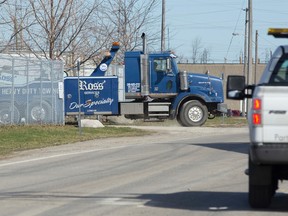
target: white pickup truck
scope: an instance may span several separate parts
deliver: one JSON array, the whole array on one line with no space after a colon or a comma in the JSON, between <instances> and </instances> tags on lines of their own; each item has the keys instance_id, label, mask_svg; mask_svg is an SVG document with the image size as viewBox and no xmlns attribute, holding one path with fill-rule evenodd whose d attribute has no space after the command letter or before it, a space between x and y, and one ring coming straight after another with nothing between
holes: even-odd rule
<instances>
[{"instance_id":1,"label":"white pickup truck","mask_svg":"<svg viewBox=\"0 0 288 216\"><path fill-rule=\"evenodd\" d=\"M249 167L248 171L249 179L249 202L251 207L256 208L262 208L269 207L272 198L278 188L279 180L288 180L288 46L280 46L275 51L270 61L267 65L258 84L249 86L245 85L245 78L242 76L228 76L227 85L227 98L232 99L241 100L245 98L252 98L251 108L248 113L248 117L250 136ZM288 30L275 29L271 29L269 33L277 37L288 37Z\"/></svg>"}]
</instances>

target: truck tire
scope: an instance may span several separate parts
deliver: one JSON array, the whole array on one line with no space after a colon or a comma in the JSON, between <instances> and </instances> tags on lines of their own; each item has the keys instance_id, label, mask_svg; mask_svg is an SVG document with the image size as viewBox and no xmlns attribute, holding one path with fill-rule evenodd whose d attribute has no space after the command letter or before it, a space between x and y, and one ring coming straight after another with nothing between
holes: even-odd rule
<instances>
[{"instance_id":1,"label":"truck tire","mask_svg":"<svg viewBox=\"0 0 288 216\"><path fill-rule=\"evenodd\" d=\"M177 116L177 122L182 126L187 127L187 126L182 119L181 120L179 113Z\"/></svg>"},{"instance_id":2,"label":"truck tire","mask_svg":"<svg viewBox=\"0 0 288 216\"><path fill-rule=\"evenodd\" d=\"M43 101L44 102L34 102L28 105L28 112L25 113L28 113L28 123L32 124L37 123L51 123L52 121L52 109L51 105L47 102Z\"/></svg>"},{"instance_id":3,"label":"truck tire","mask_svg":"<svg viewBox=\"0 0 288 216\"><path fill-rule=\"evenodd\" d=\"M252 208L268 208L271 202L272 197L271 192L271 186L267 185L253 185L249 184L249 203Z\"/></svg>"},{"instance_id":4,"label":"truck tire","mask_svg":"<svg viewBox=\"0 0 288 216\"><path fill-rule=\"evenodd\" d=\"M195 126L199 126L203 125L206 121L208 117L208 111L206 106L204 105L199 101L195 100L192 100L187 102L181 107L177 117L178 122L183 126L190 127Z\"/></svg>"},{"instance_id":5,"label":"truck tire","mask_svg":"<svg viewBox=\"0 0 288 216\"><path fill-rule=\"evenodd\" d=\"M4 103L0 103L0 123L1 125L10 124L18 124L20 120L20 113L17 107L15 106L11 106L11 103L7 102L2 102Z\"/></svg>"},{"instance_id":6,"label":"truck tire","mask_svg":"<svg viewBox=\"0 0 288 216\"><path fill-rule=\"evenodd\" d=\"M275 193L277 186L275 188L275 181L273 181L271 169L267 169L267 167L260 165L254 164L249 157L249 194L248 199L249 197L249 203L252 208L265 208L269 207L272 198Z\"/></svg>"}]
</instances>

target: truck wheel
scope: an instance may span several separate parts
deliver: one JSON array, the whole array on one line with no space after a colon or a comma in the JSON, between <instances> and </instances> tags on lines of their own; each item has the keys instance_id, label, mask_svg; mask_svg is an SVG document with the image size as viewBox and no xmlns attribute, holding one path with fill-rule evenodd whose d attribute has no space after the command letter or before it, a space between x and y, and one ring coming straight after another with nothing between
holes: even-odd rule
<instances>
[{"instance_id":1,"label":"truck wheel","mask_svg":"<svg viewBox=\"0 0 288 216\"><path fill-rule=\"evenodd\" d=\"M260 165L254 164L249 158L249 203L252 208L265 208L269 207L272 198L276 190L275 185L275 180L273 185L272 174L271 170L267 167Z\"/></svg>"},{"instance_id":2,"label":"truck wheel","mask_svg":"<svg viewBox=\"0 0 288 216\"><path fill-rule=\"evenodd\" d=\"M180 114L177 115L177 120L180 125L184 127L188 127L189 126L185 123L185 119L181 119ZM180 112L181 112L181 111L180 110Z\"/></svg>"},{"instance_id":3,"label":"truck wheel","mask_svg":"<svg viewBox=\"0 0 288 216\"><path fill-rule=\"evenodd\" d=\"M194 126L199 126L203 125L206 121L208 117L208 112L207 107L200 102L196 100L192 100L187 102L181 107L177 117L178 122L183 126L189 127Z\"/></svg>"},{"instance_id":4,"label":"truck wheel","mask_svg":"<svg viewBox=\"0 0 288 216\"><path fill-rule=\"evenodd\" d=\"M0 124L18 124L20 120L20 113L16 106L10 106L12 105L8 102L5 102L0 104Z\"/></svg>"},{"instance_id":5,"label":"truck wheel","mask_svg":"<svg viewBox=\"0 0 288 216\"><path fill-rule=\"evenodd\" d=\"M254 208L266 208L270 206L272 196L271 193L271 186L267 185L250 185L249 183L249 202L251 207Z\"/></svg>"},{"instance_id":6,"label":"truck wheel","mask_svg":"<svg viewBox=\"0 0 288 216\"><path fill-rule=\"evenodd\" d=\"M34 103L28 105L28 122L33 124L34 123L51 123L52 119L52 108L49 103L48 103L44 101L42 103L38 102Z\"/></svg>"},{"instance_id":7,"label":"truck wheel","mask_svg":"<svg viewBox=\"0 0 288 216\"><path fill-rule=\"evenodd\" d=\"M186 121L184 113L184 106L182 106L179 111L178 116L177 114L177 119L178 123L182 126L187 127L189 126L187 122Z\"/></svg>"}]
</instances>

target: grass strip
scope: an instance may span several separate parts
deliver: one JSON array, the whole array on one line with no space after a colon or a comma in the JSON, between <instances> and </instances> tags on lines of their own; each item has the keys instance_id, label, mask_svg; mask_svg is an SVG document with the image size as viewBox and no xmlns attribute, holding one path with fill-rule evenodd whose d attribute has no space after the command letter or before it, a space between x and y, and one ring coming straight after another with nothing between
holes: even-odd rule
<instances>
[{"instance_id":1,"label":"grass strip","mask_svg":"<svg viewBox=\"0 0 288 216\"><path fill-rule=\"evenodd\" d=\"M50 146L54 146L83 141L95 139L112 137L137 136L148 134L149 132L137 129L133 129L128 127L115 127L93 128L82 128L80 136L79 128L72 126L38 126L1 126L0 129L1 136L0 143L0 156L7 155L17 151L21 151L31 149L42 148Z\"/></svg>"}]
</instances>

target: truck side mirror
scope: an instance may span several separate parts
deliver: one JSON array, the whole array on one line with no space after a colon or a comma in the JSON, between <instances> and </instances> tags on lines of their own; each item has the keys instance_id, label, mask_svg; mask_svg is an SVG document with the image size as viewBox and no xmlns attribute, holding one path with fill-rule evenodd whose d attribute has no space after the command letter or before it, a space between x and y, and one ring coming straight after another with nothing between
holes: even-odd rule
<instances>
[{"instance_id":1,"label":"truck side mirror","mask_svg":"<svg viewBox=\"0 0 288 216\"><path fill-rule=\"evenodd\" d=\"M227 93L226 95L227 99L242 100L245 98L245 88L246 90L245 78L244 76L230 75L227 80Z\"/></svg>"}]
</instances>

